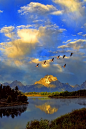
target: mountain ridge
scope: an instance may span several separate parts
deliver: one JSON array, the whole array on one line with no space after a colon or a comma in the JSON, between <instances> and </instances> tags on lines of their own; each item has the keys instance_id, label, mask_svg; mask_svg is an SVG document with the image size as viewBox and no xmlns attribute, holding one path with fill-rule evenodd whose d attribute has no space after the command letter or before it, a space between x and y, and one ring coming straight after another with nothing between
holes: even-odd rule
<instances>
[{"instance_id":1,"label":"mountain ridge","mask_svg":"<svg viewBox=\"0 0 86 129\"><path fill-rule=\"evenodd\" d=\"M74 86L69 85L69 83L62 83L57 79L58 78L53 76L53 75L45 75L43 79L42 77L39 81L37 81L32 85L23 85L21 82L16 80L11 83L10 84L6 82L2 84L3 86L7 84L7 85L12 86L10 87L14 89L16 85L17 87L18 85L19 90L21 90L23 92L47 92L45 91L50 92L60 91L58 92L62 91L67 91L65 90L69 91L73 91L82 89L86 89L86 81L84 82L80 85L77 84Z\"/></svg>"}]
</instances>

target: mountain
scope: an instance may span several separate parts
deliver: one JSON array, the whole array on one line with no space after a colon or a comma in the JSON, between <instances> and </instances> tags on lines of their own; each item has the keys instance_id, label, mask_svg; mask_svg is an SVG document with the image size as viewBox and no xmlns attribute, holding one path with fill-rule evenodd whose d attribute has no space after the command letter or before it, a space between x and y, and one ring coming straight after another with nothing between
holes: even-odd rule
<instances>
[{"instance_id":1,"label":"mountain","mask_svg":"<svg viewBox=\"0 0 86 129\"><path fill-rule=\"evenodd\" d=\"M18 86L18 89L23 92L26 92L28 90L26 86L25 86L19 81L16 80L11 83L6 83L8 82L2 83L3 86L7 86L8 85L13 89L15 89L16 86Z\"/></svg>"},{"instance_id":2,"label":"mountain","mask_svg":"<svg viewBox=\"0 0 86 129\"><path fill-rule=\"evenodd\" d=\"M11 88L15 88L15 86L21 86L19 87L25 86L19 81L16 80L14 81L10 84Z\"/></svg>"},{"instance_id":3,"label":"mountain","mask_svg":"<svg viewBox=\"0 0 86 129\"><path fill-rule=\"evenodd\" d=\"M86 89L86 81L84 83L83 81L83 85L82 83L80 87L82 89Z\"/></svg>"},{"instance_id":4,"label":"mountain","mask_svg":"<svg viewBox=\"0 0 86 129\"><path fill-rule=\"evenodd\" d=\"M76 91L82 89L86 89L86 81L81 84L80 87L77 83L75 86L70 85L67 83L61 83L57 78L52 75L47 75L45 76L38 81L37 81L32 85L26 85L26 86L21 83L21 82L16 80L11 83L10 84L6 82L1 85L5 86L8 85L12 88L14 89L17 85L19 89L19 90L23 92L53 92L58 91L59 92L68 90L66 91Z\"/></svg>"},{"instance_id":5,"label":"mountain","mask_svg":"<svg viewBox=\"0 0 86 129\"><path fill-rule=\"evenodd\" d=\"M52 76L54 75L46 75L45 77L40 79L40 80L35 82L34 84L40 84L45 85L43 86L50 88L48 87L53 87L53 85L51 85L51 82L56 81L58 79L55 77Z\"/></svg>"},{"instance_id":6,"label":"mountain","mask_svg":"<svg viewBox=\"0 0 86 129\"><path fill-rule=\"evenodd\" d=\"M10 84L6 82L1 84L4 86L6 86Z\"/></svg>"},{"instance_id":7,"label":"mountain","mask_svg":"<svg viewBox=\"0 0 86 129\"><path fill-rule=\"evenodd\" d=\"M35 82L34 85L32 85L29 87L27 92L34 92L32 91L37 92L47 92L45 91L49 92L53 92L57 91L61 92L62 91L67 91L65 90L70 91L76 90L76 87L73 87L71 86L67 83L61 83L57 78L52 75L47 75L45 76L43 77L45 78L42 78L38 81Z\"/></svg>"}]
</instances>

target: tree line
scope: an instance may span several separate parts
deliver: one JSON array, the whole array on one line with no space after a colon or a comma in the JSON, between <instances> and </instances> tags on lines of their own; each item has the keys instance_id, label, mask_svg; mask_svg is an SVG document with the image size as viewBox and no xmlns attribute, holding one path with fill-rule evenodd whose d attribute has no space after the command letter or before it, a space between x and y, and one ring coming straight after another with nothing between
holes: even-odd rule
<instances>
[{"instance_id":1,"label":"tree line","mask_svg":"<svg viewBox=\"0 0 86 129\"><path fill-rule=\"evenodd\" d=\"M86 89L84 89L82 90L74 91L70 92L66 91L60 92L56 91L58 92L52 92L50 96L86 96Z\"/></svg>"},{"instance_id":2,"label":"tree line","mask_svg":"<svg viewBox=\"0 0 86 129\"><path fill-rule=\"evenodd\" d=\"M63 91L59 92L57 91L50 93L52 92L46 92L48 91L44 92L29 92L25 93L25 95L38 94L43 95L56 96L86 96L86 89L82 89L84 90L81 90L69 92L66 90L67 91Z\"/></svg>"},{"instance_id":3,"label":"tree line","mask_svg":"<svg viewBox=\"0 0 86 129\"><path fill-rule=\"evenodd\" d=\"M12 88L8 85L6 86L2 86L2 83L0 86L0 100L5 99L6 99L7 104L8 103L15 102L27 102L27 100L28 100L26 96L21 93L18 88L18 86L15 87L15 89L10 89Z\"/></svg>"}]
</instances>

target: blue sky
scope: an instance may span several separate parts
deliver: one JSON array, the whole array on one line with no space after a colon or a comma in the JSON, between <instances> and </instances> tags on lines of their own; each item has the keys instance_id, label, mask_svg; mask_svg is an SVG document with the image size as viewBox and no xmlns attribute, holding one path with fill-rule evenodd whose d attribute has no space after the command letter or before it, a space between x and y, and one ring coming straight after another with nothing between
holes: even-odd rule
<instances>
[{"instance_id":1,"label":"blue sky","mask_svg":"<svg viewBox=\"0 0 86 129\"><path fill-rule=\"evenodd\" d=\"M34 84L36 80L37 81L44 77L45 75L50 74L56 77L60 81L64 83L69 83L70 85L81 84L86 80L86 0L10 0L4 0L2 1L0 0L0 81L1 83L5 82L9 82L9 83L15 80L21 81L24 84ZM60 59L56 59L58 55L60 55ZM51 62L51 60L54 56L54 62ZM46 59L46 65L42 64ZM61 67L65 64L67 64L65 68ZM66 57L64 59L62 58L65 53ZM39 63L39 67L34 67L38 64L36 63ZM70 57L71 52L75 53Z\"/></svg>"}]
</instances>

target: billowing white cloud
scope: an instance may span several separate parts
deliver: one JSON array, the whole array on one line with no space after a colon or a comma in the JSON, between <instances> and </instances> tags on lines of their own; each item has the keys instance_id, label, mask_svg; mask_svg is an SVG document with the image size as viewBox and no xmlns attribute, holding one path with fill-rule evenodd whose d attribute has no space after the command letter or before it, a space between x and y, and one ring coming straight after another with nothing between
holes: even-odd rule
<instances>
[{"instance_id":1,"label":"billowing white cloud","mask_svg":"<svg viewBox=\"0 0 86 129\"><path fill-rule=\"evenodd\" d=\"M21 29L17 31L18 36L20 37L22 41L30 43L37 43L38 41L38 35L42 36L40 35L42 34L38 34L40 33L39 30L33 29Z\"/></svg>"},{"instance_id":2,"label":"billowing white cloud","mask_svg":"<svg viewBox=\"0 0 86 129\"><path fill-rule=\"evenodd\" d=\"M78 50L79 50L84 43L86 43L86 40L82 39L78 39L78 40L71 42L65 45L59 46L57 47L60 48L72 48Z\"/></svg>"},{"instance_id":3,"label":"billowing white cloud","mask_svg":"<svg viewBox=\"0 0 86 129\"><path fill-rule=\"evenodd\" d=\"M52 1L63 6L67 7L68 10L72 12L79 11L81 8L81 3L77 0L54 0Z\"/></svg>"},{"instance_id":4,"label":"billowing white cloud","mask_svg":"<svg viewBox=\"0 0 86 129\"><path fill-rule=\"evenodd\" d=\"M46 68L50 66L51 59L46 60L46 61L45 65L44 62L45 60L39 61L39 59L35 59L37 58L33 59L30 59L32 60L28 63L33 64L33 63L38 64L38 63L42 66L40 67Z\"/></svg>"},{"instance_id":5,"label":"billowing white cloud","mask_svg":"<svg viewBox=\"0 0 86 129\"><path fill-rule=\"evenodd\" d=\"M15 26L9 26L7 27L8 26L4 27L0 30L1 33L9 33L13 31L14 27Z\"/></svg>"},{"instance_id":6,"label":"billowing white cloud","mask_svg":"<svg viewBox=\"0 0 86 129\"><path fill-rule=\"evenodd\" d=\"M32 25L22 25L15 27L18 29L29 29L27 28L32 27Z\"/></svg>"},{"instance_id":7,"label":"billowing white cloud","mask_svg":"<svg viewBox=\"0 0 86 129\"><path fill-rule=\"evenodd\" d=\"M63 11L61 10L56 9L53 5L46 5L36 2L31 2L31 3L26 5L26 6L21 7L20 10L18 10L19 13L24 14L30 13L34 13L42 15L53 14L54 15L58 15L63 13Z\"/></svg>"},{"instance_id":8,"label":"billowing white cloud","mask_svg":"<svg viewBox=\"0 0 86 129\"><path fill-rule=\"evenodd\" d=\"M16 39L10 42L5 43L5 46L2 47L6 49L3 49L4 54L8 56L9 57L13 58L17 57L15 58L22 56L23 59L23 56L30 52L32 49L33 47L34 49L35 44L39 42L39 38L43 37L41 36L44 35L44 31L43 33L40 28L40 31L35 29L18 29L17 33L17 37L20 39ZM10 37L10 34L13 34L11 32L9 35L9 33L7 33L4 35ZM7 30L4 30L4 32L8 32L8 28Z\"/></svg>"}]
</instances>

